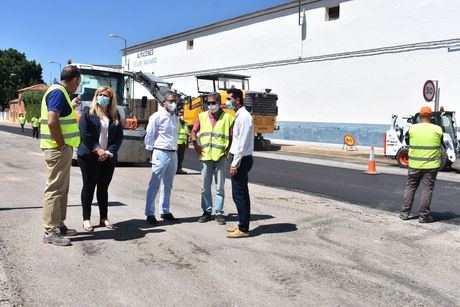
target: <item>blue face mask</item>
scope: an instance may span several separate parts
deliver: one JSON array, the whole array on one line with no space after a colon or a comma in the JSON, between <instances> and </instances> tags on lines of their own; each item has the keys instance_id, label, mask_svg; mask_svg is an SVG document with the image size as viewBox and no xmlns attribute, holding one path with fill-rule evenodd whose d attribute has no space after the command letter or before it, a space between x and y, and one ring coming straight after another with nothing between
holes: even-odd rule
<instances>
[{"instance_id":1,"label":"blue face mask","mask_svg":"<svg viewBox=\"0 0 460 307\"><path fill-rule=\"evenodd\" d=\"M108 105L109 105L110 101L110 98L100 95L98 96L97 97L97 102L100 106L104 107Z\"/></svg>"},{"instance_id":2,"label":"blue face mask","mask_svg":"<svg viewBox=\"0 0 460 307\"><path fill-rule=\"evenodd\" d=\"M226 100L226 105L227 109L232 110L236 109L235 108L232 102L232 100Z\"/></svg>"}]
</instances>

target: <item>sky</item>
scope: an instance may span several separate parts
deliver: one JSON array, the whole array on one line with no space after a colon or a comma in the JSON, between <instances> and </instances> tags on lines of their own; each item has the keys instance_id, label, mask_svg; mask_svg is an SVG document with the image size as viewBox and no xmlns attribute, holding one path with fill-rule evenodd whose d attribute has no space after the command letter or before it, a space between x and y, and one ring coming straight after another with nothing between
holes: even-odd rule
<instances>
[{"instance_id":1,"label":"sky","mask_svg":"<svg viewBox=\"0 0 460 307\"><path fill-rule=\"evenodd\" d=\"M0 34L0 49L14 48L26 54L27 60L34 60L42 65L44 82L49 83L51 78L59 78L59 66L47 61L57 61L64 67L69 59L77 63L106 64L121 64L121 50L125 43L119 39L108 38L110 33L117 34L127 39L129 46L145 42L205 25L288 2L288 0L198 0L124 0L91 0L62 1L52 0L1 0Z\"/></svg>"}]
</instances>

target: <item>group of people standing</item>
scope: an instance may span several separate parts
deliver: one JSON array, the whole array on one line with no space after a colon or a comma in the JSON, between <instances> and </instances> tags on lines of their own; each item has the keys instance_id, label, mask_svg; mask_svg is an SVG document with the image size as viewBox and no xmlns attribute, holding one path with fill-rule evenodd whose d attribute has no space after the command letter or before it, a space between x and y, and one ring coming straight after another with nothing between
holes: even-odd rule
<instances>
[{"instance_id":1,"label":"group of people standing","mask_svg":"<svg viewBox=\"0 0 460 307\"><path fill-rule=\"evenodd\" d=\"M117 161L117 154L123 140L123 125L117 110L117 96L110 87L101 87L97 89L90 105L84 108L79 121L74 107L81 103L78 97L71 99L71 94L77 90L81 81L81 74L76 66L68 66L63 69L60 82L54 84L45 92L41 106L41 131L40 146L44 153L47 169L47 180L43 203L43 212L44 242L60 246L70 245L69 236L77 235L77 230L68 228L65 224L73 149L77 147L77 159L82 175L83 186L81 192L81 200L83 211L83 230L89 232L95 231L91 222L91 206L95 191L99 208L100 220L98 226L113 229L114 226L108 218L108 188L112 179ZM238 211L239 225L227 228L229 238L249 237L250 203L248 184L248 174L252 166L253 138L254 134L251 114L245 109L242 90L232 89L227 91L226 109L235 110L235 118L222 110L219 93L211 93L207 101L209 110L201 113L191 132L190 136L198 156L202 163L202 181L201 206L204 214L197 221L203 223L212 220L212 204L211 190L212 178L216 180L216 197L214 204L217 222L222 225L226 224L223 213L225 175L228 169L232 179L232 195ZM168 92L164 95L163 108L150 116L146 131L145 146L151 157L151 176L147 191L145 213L147 222L154 225L159 223L155 217L155 198L160 190L159 209L161 219L171 222L180 222L170 211L170 198L175 174L187 173L182 169L182 162L189 138L189 129L183 120L183 114L177 110L178 98L174 92ZM228 168L227 161L231 163Z\"/></svg>"},{"instance_id":2,"label":"group of people standing","mask_svg":"<svg viewBox=\"0 0 460 307\"><path fill-rule=\"evenodd\" d=\"M252 117L244 106L243 94L241 90L232 88L227 93L226 108L235 111L235 117L224 111L222 107L220 94L216 92L209 93L206 102L208 110L199 114L198 118L192 129L190 137L198 157L202 163L201 175L202 179L201 206L203 213L198 222L203 223L213 220L212 211L214 206L216 222L221 225L226 225L223 208L225 196L225 181L227 170L230 172L232 181L232 196L237 208L240 225L227 228L229 238L241 238L249 236L250 209L250 200L248 186L248 174L252 167L253 139L254 135ZM183 173L182 167L178 165L176 151L181 150L181 141L185 141L187 137L183 121L176 115L177 97L174 92L167 92L164 96L164 109L153 114L149 119L145 141L146 149L151 153L152 173L147 192L145 212L147 222L154 225L158 224L155 214L155 198L160 190L159 209L160 217L164 220L171 222L180 221L170 212L170 200L174 177L176 173ZM216 194L213 207L211 187L214 178L216 186ZM229 159L232 163L228 169Z\"/></svg>"}]
</instances>

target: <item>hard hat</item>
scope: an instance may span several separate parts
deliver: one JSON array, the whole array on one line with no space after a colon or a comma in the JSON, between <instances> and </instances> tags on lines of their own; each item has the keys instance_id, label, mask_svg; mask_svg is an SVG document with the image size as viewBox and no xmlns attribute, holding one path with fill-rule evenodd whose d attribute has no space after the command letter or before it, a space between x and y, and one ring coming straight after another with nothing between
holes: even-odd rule
<instances>
[{"instance_id":1,"label":"hard hat","mask_svg":"<svg viewBox=\"0 0 460 307\"><path fill-rule=\"evenodd\" d=\"M432 110L429 106L425 106L421 108L420 113L419 111L420 116L432 116Z\"/></svg>"}]
</instances>

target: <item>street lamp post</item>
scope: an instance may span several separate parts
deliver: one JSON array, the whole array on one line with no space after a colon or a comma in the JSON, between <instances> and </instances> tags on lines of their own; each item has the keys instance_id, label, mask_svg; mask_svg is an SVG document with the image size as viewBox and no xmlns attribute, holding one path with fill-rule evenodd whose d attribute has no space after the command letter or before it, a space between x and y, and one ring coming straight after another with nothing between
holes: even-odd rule
<instances>
[{"instance_id":1,"label":"street lamp post","mask_svg":"<svg viewBox=\"0 0 460 307\"><path fill-rule=\"evenodd\" d=\"M51 64L55 64L59 65L59 75L62 71L62 67L60 63L55 61L50 60L50 61L47 62Z\"/></svg>"},{"instance_id":2,"label":"street lamp post","mask_svg":"<svg viewBox=\"0 0 460 307\"><path fill-rule=\"evenodd\" d=\"M112 38L116 38L120 39L124 41L124 46L125 46L124 51L125 63L126 68L127 66L127 70L129 70L129 61L127 59L126 49L127 47L127 40L124 38L116 34L109 34L109 37Z\"/></svg>"}]
</instances>

